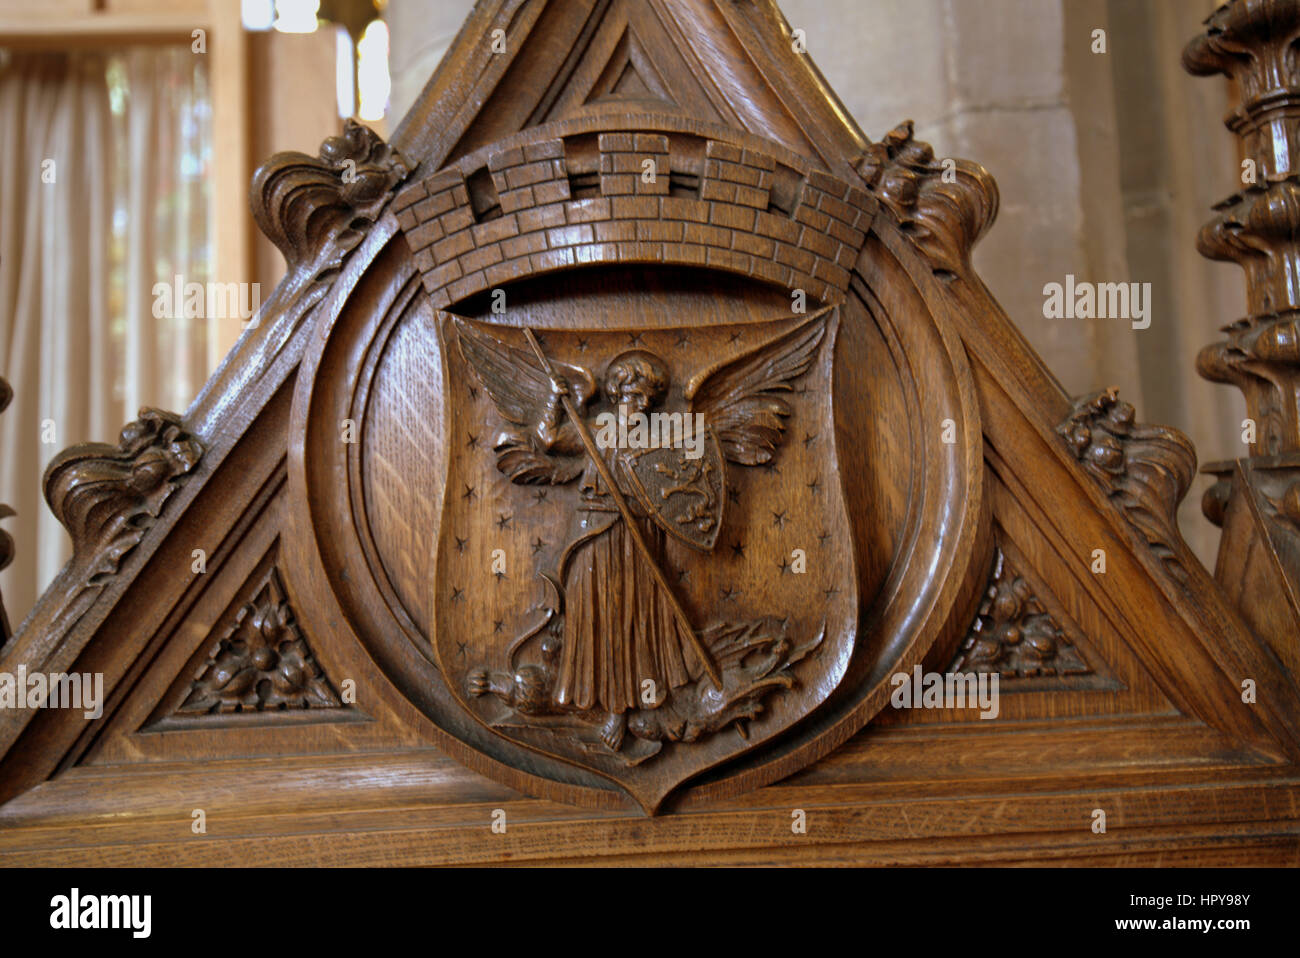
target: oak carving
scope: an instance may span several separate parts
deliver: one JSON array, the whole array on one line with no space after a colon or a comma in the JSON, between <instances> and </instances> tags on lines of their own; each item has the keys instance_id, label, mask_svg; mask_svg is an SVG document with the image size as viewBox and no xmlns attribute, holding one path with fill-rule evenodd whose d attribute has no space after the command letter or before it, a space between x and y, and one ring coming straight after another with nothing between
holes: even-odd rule
<instances>
[{"instance_id":1,"label":"oak carving","mask_svg":"<svg viewBox=\"0 0 1300 958\"><path fill-rule=\"evenodd\" d=\"M48 465L43 481L45 497L50 509L73 537L73 564L88 588L102 583L103 579L116 573L125 555L135 547L162 511L167 500L199 462L204 448L198 439L188 433L180 416L148 407L142 410L139 418L123 428L117 446L89 442L59 453Z\"/></svg>"},{"instance_id":2,"label":"oak carving","mask_svg":"<svg viewBox=\"0 0 1300 958\"><path fill-rule=\"evenodd\" d=\"M272 567L250 601L241 607L228 627L209 644L207 654L183 699L176 705L172 714L181 717L232 713L341 708L340 698L311 651L295 619L277 569Z\"/></svg>"},{"instance_id":3,"label":"oak carving","mask_svg":"<svg viewBox=\"0 0 1300 958\"><path fill-rule=\"evenodd\" d=\"M999 547L996 551L991 579L977 617L963 640L960 651L950 667L952 672L996 673L1005 678L1011 679L1058 675L1084 675L1093 671L1080 650L1073 645L1062 627L1045 608L1027 581L1019 574Z\"/></svg>"},{"instance_id":4,"label":"oak carving","mask_svg":"<svg viewBox=\"0 0 1300 958\"><path fill-rule=\"evenodd\" d=\"M970 270L969 255L976 242L992 224L997 214L999 195L994 179L980 165L964 160L937 161L931 145L915 139L911 120L899 125L879 141L871 144L857 164L857 171L935 268L953 276Z\"/></svg>"},{"instance_id":5,"label":"oak carving","mask_svg":"<svg viewBox=\"0 0 1300 958\"><path fill-rule=\"evenodd\" d=\"M14 539L5 531L0 528L0 570L4 569L13 561L15 554ZM0 594L0 649L10 639L11 628L3 600L4 595ZM0 376L0 413L4 412L13 398L12 388L4 378ZM15 514L12 508L0 502L0 521Z\"/></svg>"},{"instance_id":6,"label":"oak carving","mask_svg":"<svg viewBox=\"0 0 1300 958\"><path fill-rule=\"evenodd\" d=\"M1236 82L1241 96L1225 123L1241 142L1243 190L1215 206L1215 217L1202 229L1196 248L1208 258L1237 262L1245 272L1248 311L1225 326L1226 340L1206 347L1198 357L1197 370L1208 380L1236 385L1245 397L1247 416L1241 437L1251 455L1234 463L1212 463L1205 469L1219 478L1201 502L1206 517L1224 528L1217 570L1218 580L1249 622L1300 675L1300 553L1294 534L1294 504L1300 482L1300 292L1294 280L1300 265L1300 178L1294 161L1300 145L1300 79L1294 48L1300 33L1300 5L1293 0L1231 0L1207 18L1205 32L1187 45L1182 56L1187 71L1200 76L1224 74ZM1279 597L1277 601L1258 602L1260 592Z\"/></svg>"},{"instance_id":7,"label":"oak carving","mask_svg":"<svg viewBox=\"0 0 1300 958\"><path fill-rule=\"evenodd\" d=\"M847 118L770 0L483 0L391 145L351 122L316 155L280 154L259 170L250 195L257 222L289 260L288 276L184 418L148 410L116 446L80 447L55 460L46 494L75 539L75 560L0 654L0 672L84 666L107 676L104 717L0 710L0 862L179 860L418 862L538 861L572 851L652 862L1047 860L1240 860L1243 848L1292 859L1300 732L1287 586L1300 534L1300 479L1290 450L1292 185L1277 163L1210 234L1264 288L1215 361L1255 390L1262 456L1216 467L1226 549L1217 589L1181 543L1173 516L1196 468L1191 446L1174 431L1141 424L1112 391L1070 403L975 276L969 254L997 213L998 189L977 164L938 159L907 122L873 144ZM1293 138L1295 2L1236 0L1211 20L1202 66L1251 72L1238 123L1255 153ZM999 717L890 709L893 678L944 665L1008 680ZM1100 781L1126 793L1120 850L1082 829ZM184 814L221 805L221 833L193 842ZM1092 544L1106 543L1115 576L1087 572ZM196 542L208 549L208 572L181 575ZM682 444L647 442L654 421L682 431ZM492 810L509 807L510 831L485 840ZM797 801L817 826L792 834L787 810ZM1242 701L1241 676L1259 680L1258 702ZM638 814L682 812L678 823L642 822ZM555 814L555 801L601 810Z\"/></svg>"},{"instance_id":8,"label":"oak carving","mask_svg":"<svg viewBox=\"0 0 1300 958\"><path fill-rule=\"evenodd\" d=\"M348 118L342 133L323 142L318 158L292 152L277 154L258 170L251 188L250 203L258 225L285 256L292 270L310 262L325 246L334 245L344 250L353 248L388 200L391 188L410 171L402 157L370 129Z\"/></svg>"},{"instance_id":9,"label":"oak carving","mask_svg":"<svg viewBox=\"0 0 1300 958\"><path fill-rule=\"evenodd\" d=\"M603 745L617 753L627 732L646 743L689 742L760 713L763 695L797 681L789 668L818 647L825 632L790 636L786 616L693 623L676 594L665 564L665 537L673 537L706 556L713 552L726 525L727 465L755 467L775 461L793 407L783 398L809 369L828 332L827 310L805 322L676 383L664 358L640 348L617 354L601 373L548 358L529 329L534 355L460 321L456 323L458 346L508 427L495 445L498 469L517 483L565 486L581 478L562 551L553 566L536 568L553 593L542 623L510 642L505 673L475 667L467 677L471 696L491 693L522 715L573 713L598 726Z\"/></svg>"},{"instance_id":10,"label":"oak carving","mask_svg":"<svg viewBox=\"0 0 1300 958\"><path fill-rule=\"evenodd\" d=\"M1118 502L1173 577L1185 582L1188 573L1177 553L1181 538L1177 525L1177 508L1189 489L1196 470L1196 450L1184 435L1169 427L1137 424L1134 406L1119 399L1117 389L1112 388L1077 400L1069 417L1056 428L1075 456L1111 498Z\"/></svg>"}]
</instances>

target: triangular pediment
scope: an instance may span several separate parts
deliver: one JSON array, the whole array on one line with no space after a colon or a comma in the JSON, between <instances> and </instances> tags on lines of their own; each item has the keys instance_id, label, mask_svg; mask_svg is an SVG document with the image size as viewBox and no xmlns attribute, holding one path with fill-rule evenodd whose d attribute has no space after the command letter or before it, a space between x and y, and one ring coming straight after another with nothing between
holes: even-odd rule
<instances>
[{"instance_id":1,"label":"triangular pediment","mask_svg":"<svg viewBox=\"0 0 1300 958\"><path fill-rule=\"evenodd\" d=\"M663 109L676 110L677 106L666 91L666 86L649 60L634 33L625 29L603 69L585 98L584 105L590 105L612 100L623 101L657 102Z\"/></svg>"},{"instance_id":2,"label":"triangular pediment","mask_svg":"<svg viewBox=\"0 0 1300 958\"><path fill-rule=\"evenodd\" d=\"M149 727L178 727L189 723L222 722L229 717L279 712L315 716L344 708L339 693L316 658L296 619L272 552L260 564L256 572L237 593L231 605L161 701Z\"/></svg>"},{"instance_id":3,"label":"triangular pediment","mask_svg":"<svg viewBox=\"0 0 1300 958\"><path fill-rule=\"evenodd\" d=\"M867 142L797 44L779 9L771 2L735 3L728 0L548 0L530 4L494 0L480 5L455 40L445 60L395 134L392 142L401 152L431 170L495 141L548 122L617 113L625 115L651 112L685 117L697 122L752 131L836 171L845 171ZM773 33L784 40L773 45Z\"/></svg>"}]
</instances>

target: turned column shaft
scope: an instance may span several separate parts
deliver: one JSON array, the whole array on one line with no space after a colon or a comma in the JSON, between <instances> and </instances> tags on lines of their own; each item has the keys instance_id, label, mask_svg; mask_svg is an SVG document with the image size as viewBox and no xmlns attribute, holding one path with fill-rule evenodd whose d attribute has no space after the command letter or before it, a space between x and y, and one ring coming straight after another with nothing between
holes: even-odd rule
<instances>
[{"instance_id":1,"label":"turned column shaft","mask_svg":"<svg viewBox=\"0 0 1300 958\"><path fill-rule=\"evenodd\" d=\"M1205 31L1184 49L1183 64L1193 75L1228 75L1239 85L1240 103L1225 120L1229 129L1241 139L1245 161L1240 171L1241 191L1216 206L1214 218L1202 229L1197 247L1206 257L1236 262L1244 269L1247 282L1247 312L1225 327L1226 339L1202 350L1197 367L1206 379L1236 385L1245 395L1248 413L1242 434L1250 454L1232 462L1208 464L1206 471L1220 477L1202 504L1208 517L1224 528L1216 573L1224 589L1256 631L1269 640L1296 675L1300 675L1300 433L1300 64L1292 47L1300 38L1300 0L1230 0L1207 18Z\"/></svg>"}]
</instances>

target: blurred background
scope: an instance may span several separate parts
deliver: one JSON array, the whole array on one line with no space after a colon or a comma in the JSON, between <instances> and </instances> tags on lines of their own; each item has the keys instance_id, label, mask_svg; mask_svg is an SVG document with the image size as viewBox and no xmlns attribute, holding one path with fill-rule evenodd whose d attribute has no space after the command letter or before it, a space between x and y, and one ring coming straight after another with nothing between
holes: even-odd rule
<instances>
[{"instance_id":1,"label":"blurred background","mask_svg":"<svg viewBox=\"0 0 1300 958\"><path fill-rule=\"evenodd\" d=\"M281 149L312 153L352 115L386 137L417 97L474 3L469 0L0 0L0 373L14 386L14 401L0 419L0 501L18 511L3 527L16 539L17 560L0 575L0 588L15 626L69 556L68 538L42 501L40 475L55 452L86 439L111 442L145 404L183 412L243 329L240 316L155 316L157 283L257 283L264 301L284 271L278 251L255 231L246 194L256 164ZM1180 51L1215 5L1214 0L778 0L792 27L804 30L810 55L872 140L910 117L939 156L969 157L991 169L1003 193L999 221L977 251L976 266L990 289L1072 394L1117 385L1145 421L1175 425L1193 438L1202 462L1237 457L1244 408L1238 391L1199 380L1194 355L1244 309L1244 286L1236 268L1202 260L1193 245L1210 206L1238 189L1236 147L1220 123L1233 96L1227 82L1191 78L1180 69ZM1122 320L1044 320L1042 287L1069 274L1081 281L1152 283L1152 324L1139 332ZM1201 478L1183 506L1183 533L1211 568L1218 533L1200 516Z\"/></svg>"}]
</instances>

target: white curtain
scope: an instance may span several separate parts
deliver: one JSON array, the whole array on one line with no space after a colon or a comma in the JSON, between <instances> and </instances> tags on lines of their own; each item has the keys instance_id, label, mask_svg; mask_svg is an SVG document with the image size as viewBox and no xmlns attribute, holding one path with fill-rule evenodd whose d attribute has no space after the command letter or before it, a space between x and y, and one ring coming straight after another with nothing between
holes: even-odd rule
<instances>
[{"instance_id":1,"label":"white curtain","mask_svg":"<svg viewBox=\"0 0 1300 958\"><path fill-rule=\"evenodd\" d=\"M45 464L59 449L88 440L115 442L119 429L145 404L183 411L206 375L203 321L153 317L154 285L181 275L184 282L205 282L208 251L205 173L210 144L204 64L186 48L137 48L115 56L98 52L14 53L0 61L0 368L15 390L12 405L0 418L0 500L18 511L4 526L15 539L17 557L0 582L11 622L16 626L70 555L70 541L44 504L40 481Z\"/></svg>"}]
</instances>

